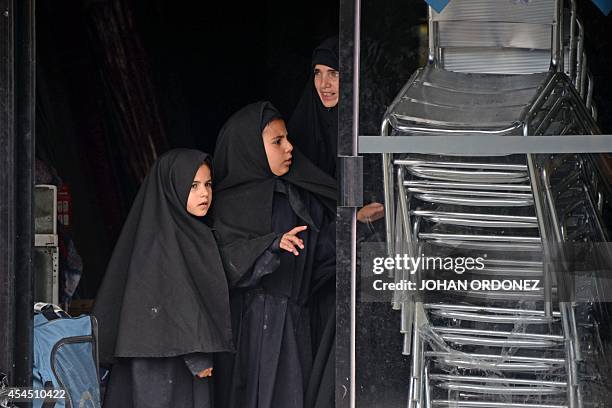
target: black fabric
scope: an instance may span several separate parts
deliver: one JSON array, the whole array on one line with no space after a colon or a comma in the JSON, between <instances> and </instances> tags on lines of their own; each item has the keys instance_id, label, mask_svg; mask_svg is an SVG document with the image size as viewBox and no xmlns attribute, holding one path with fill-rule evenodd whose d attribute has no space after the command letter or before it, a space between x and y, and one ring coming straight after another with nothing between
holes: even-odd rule
<instances>
[{"instance_id":1,"label":"black fabric","mask_svg":"<svg viewBox=\"0 0 612 408\"><path fill-rule=\"evenodd\" d=\"M199 378L192 375L182 357L171 357L169 358L121 358L113 367L103 404L103 408L168 408L172 407L189 408L213 408L213 389L211 382L213 377Z\"/></svg>"},{"instance_id":2,"label":"black fabric","mask_svg":"<svg viewBox=\"0 0 612 408\"><path fill-rule=\"evenodd\" d=\"M325 40L318 46L317 46L313 52L312 61L312 66L319 64L325 65L330 67L338 71L339 69L339 36L333 36Z\"/></svg>"},{"instance_id":3,"label":"black fabric","mask_svg":"<svg viewBox=\"0 0 612 408\"><path fill-rule=\"evenodd\" d=\"M260 129L268 103L258 103L245 108L233 116L222 130L215 154L216 185L213 218L230 281L239 283L231 294L233 329L237 351L235 355L215 355L215 373L217 405L227 408L304 408L304 393L309 382L313 356L308 304L314 287L335 274L335 230L333 224L336 197L334 180L316 167L294 148L291 169L285 176L277 177L270 172ZM278 237L297 226L306 224L310 227L299 234L305 245L298 257L278 248Z\"/></svg>"},{"instance_id":4,"label":"black fabric","mask_svg":"<svg viewBox=\"0 0 612 408\"><path fill-rule=\"evenodd\" d=\"M215 362L215 383L218 387L216 406L231 408L303 408L305 392L310 380L313 357L310 322L310 313L307 307L312 290L319 280L335 273L335 235L329 212L310 194L304 197L304 204L314 221L322 227L319 232L310 229L300 234L305 247L297 257L286 251L275 251L272 247L265 251L256 263L263 257L275 256L279 262L268 263L268 269L259 275L259 280L250 280L252 287L232 290L232 311L237 351L235 355L225 355ZM304 221L295 214L286 193L274 192L272 219L272 231L279 233L285 232Z\"/></svg>"},{"instance_id":5,"label":"black fabric","mask_svg":"<svg viewBox=\"0 0 612 408\"><path fill-rule=\"evenodd\" d=\"M331 310L322 333L319 336L319 341L315 350L315 356L311 373L305 396L305 408L333 408L335 405L335 336L336 330L335 311ZM335 300L334 296L331 300Z\"/></svg>"},{"instance_id":6,"label":"black fabric","mask_svg":"<svg viewBox=\"0 0 612 408\"><path fill-rule=\"evenodd\" d=\"M259 102L247 106L233 115L224 126L218 138L213 165L215 177L215 197L212 210L215 228L219 235L226 273L231 284L236 284L277 237L277 233L273 232L271 227L272 205L276 180L283 180L289 185L314 195L331 211L335 212L336 198L336 188L335 181L315 166L295 148L293 152L292 164L288 173L280 177L274 176L269 167L262 138L261 127L264 120L264 112L275 108L268 102ZM318 225L310 225L311 228L317 229Z\"/></svg>"},{"instance_id":7,"label":"black fabric","mask_svg":"<svg viewBox=\"0 0 612 408\"><path fill-rule=\"evenodd\" d=\"M276 119L282 119L282 118L279 111L274 108L274 107L270 105L265 107L262 113L262 118L260 124L260 131L263 132L264 128L272 121Z\"/></svg>"},{"instance_id":8,"label":"black fabric","mask_svg":"<svg viewBox=\"0 0 612 408\"><path fill-rule=\"evenodd\" d=\"M314 66L321 63L339 71L338 37L333 37L326 40L314 50L311 67L311 75L300 100L288 124L290 140L301 149L310 160L331 176L337 178L337 171L336 167L337 155L338 113L337 107L327 108L323 105L314 85ZM307 388L305 403L306 408L325 408L334 406L334 394L335 378L334 374L335 360L335 274L320 280L318 286L314 288L310 301L312 341L315 358L312 375Z\"/></svg>"},{"instance_id":9,"label":"black fabric","mask_svg":"<svg viewBox=\"0 0 612 408\"><path fill-rule=\"evenodd\" d=\"M175 149L161 156L152 167L141 187L133 204L115 248L92 312L99 321L99 347L101 363L110 364L115 357L171 357L197 352L216 352L232 350L231 329L227 283L216 242L211 230L202 220L189 214L186 209L187 200L195 173L208 158L206 154L195 150Z\"/></svg>"},{"instance_id":10,"label":"black fabric","mask_svg":"<svg viewBox=\"0 0 612 408\"><path fill-rule=\"evenodd\" d=\"M211 353L192 353L182 356L182 357L186 365L193 376L195 376L206 369L213 368L213 357Z\"/></svg>"},{"instance_id":11,"label":"black fabric","mask_svg":"<svg viewBox=\"0 0 612 408\"><path fill-rule=\"evenodd\" d=\"M327 108L323 105L314 85L314 72L311 68L311 75L302 95L288 123L289 138L313 163L332 177L336 177L338 118L338 112L337 107ZM338 70L339 63L338 48L338 37L333 37L324 41L313 53L312 68L317 64L323 64Z\"/></svg>"}]
</instances>

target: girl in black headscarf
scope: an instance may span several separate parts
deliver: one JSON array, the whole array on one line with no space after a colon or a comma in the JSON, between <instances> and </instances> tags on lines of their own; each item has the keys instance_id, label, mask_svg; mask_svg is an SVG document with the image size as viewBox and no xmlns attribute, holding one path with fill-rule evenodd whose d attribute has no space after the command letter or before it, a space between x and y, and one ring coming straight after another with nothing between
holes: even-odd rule
<instances>
[{"instance_id":1,"label":"girl in black headscarf","mask_svg":"<svg viewBox=\"0 0 612 408\"><path fill-rule=\"evenodd\" d=\"M215 239L211 230L201 219L207 212L212 202L210 156L197 150L175 149L161 156L155 163L143 183L133 204L114 251L96 301L93 313L99 321L99 348L101 363L113 365L104 405L111 408L211 407L212 403L207 376L212 374L212 353L232 350L228 287Z\"/></svg>"},{"instance_id":2,"label":"girl in black headscarf","mask_svg":"<svg viewBox=\"0 0 612 408\"><path fill-rule=\"evenodd\" d=\"M315 287L335 274L335 235L333 222L336 194L334 180L316 167L291 145L280 113L270 103L262 102L247 106L232 116L221 131L215 152L214 169L217 182L213 212L214 226L218 233L223 260L230 282L235 288L232 292L232 316L237 354L216 365L216 374L221 387L217 393L219 405L228 408L303 408L304 394L310 377L312 361L309 311L307 305Z\"/></svg>"}]
</instances>

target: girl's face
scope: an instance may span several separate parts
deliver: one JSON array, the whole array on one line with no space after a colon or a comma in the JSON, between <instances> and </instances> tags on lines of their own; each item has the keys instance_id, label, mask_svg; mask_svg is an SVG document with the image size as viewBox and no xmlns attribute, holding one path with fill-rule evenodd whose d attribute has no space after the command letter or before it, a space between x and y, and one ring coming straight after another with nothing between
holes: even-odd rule
<instances>
[{"instance_id":1,"label":"girl's face","mask_svg":"<svg viewBox=\"0 0 612 408\"><path fill-rule=\"evenodd\" d=\"M269 166L273 174L277 176L282 176L288 172L291 164L293 146L289 141L287 137L287 130L284 121L280 119L275 119L269 123L264 129L262 133L263 141Z\"/></svg>"},{"instance_id":2,"label":"girl's face","mask_svg":"<svg viewBox=\"0 0 612 408\"><path fill-rule=\"evenodd\" d=\"M202 217L206 215L212 202L212 187L211 172L207 164L203 164L199 168L194 177L188 199L187 204L187 212L198 217Z\"/></svg>"},{"instance_id":3,"label":"girl's face","mask_svg":"<svg viewBox=\"0 0 612 408\"><path fill-rule=\"evenodd\" d=\"M314 85L323 105L327 108L335 107L338 103L339 97L339 72L336 70L326 65L320 64L316 64L314 68Z\"/></svg>"}]
</instances>

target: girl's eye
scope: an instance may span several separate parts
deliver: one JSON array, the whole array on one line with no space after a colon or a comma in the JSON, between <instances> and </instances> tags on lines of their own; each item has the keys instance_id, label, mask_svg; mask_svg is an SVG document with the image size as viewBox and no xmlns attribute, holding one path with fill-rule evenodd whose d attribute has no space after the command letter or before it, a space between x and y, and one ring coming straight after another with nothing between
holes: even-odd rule
<instances>
[{"instance_id":1,"label":"girl's eye","mask_svg":"<svg viewBox=\"0 0 612 408\"><path fill-rule=\"evenodd\" d=\"M191 188L192 190L197 189L197 183L192 183Z\"/></svg>"},{"instance_id":2,"label":"girl's eye","mask_svg":"<svg viewBox=\"0 0 612 408\"><path fill-rule=\"evenodd\" d=\"M281 140L279 139L275 139L273 143L279 145L281 144Z\"/></svg>"},{"instance_id":3,"label":"girl's eye","mask_svg":"<svg viewBox=\"0 0 612 408\"><path fill-rule=\"evenodd\" d=\"M339 71L330 71L330 74L331 78L336 79L340 78L339 77Z\"/></svg>"},{"instance_id":4,"label":"girl's eye","mask_svg":"<svg viewBox=\"0 0 612 408\"><path fill-rule=\"evenodd\" d=\"M211 182L207 182L206 185L206 187L212 187L212 183Z\"/></svg>"}]
</instances>

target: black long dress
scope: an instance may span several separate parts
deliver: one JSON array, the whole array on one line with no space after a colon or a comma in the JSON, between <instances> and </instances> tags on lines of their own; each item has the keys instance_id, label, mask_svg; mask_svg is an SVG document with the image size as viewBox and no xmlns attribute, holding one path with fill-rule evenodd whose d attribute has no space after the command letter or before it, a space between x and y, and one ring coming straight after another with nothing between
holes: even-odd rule
<instances>
[{"instance_id":1,"label":"black long dress","mask_svg":"<svg viewBox=\"0 0 612 408\"><path fill-rule=\"evenodd\" d=\"M335 197L334 181L294 150L292 168L285 176L275 177L269 170L261 137L262 119L265 109L273 109L269 103L258 103L247 107L232 117L222 131L215 153L215 174L218 181L213 215L214 225L219 234L221 251L230 282L234 285L231 295L233 329L237 351L235 355L226 355L215 363L217 405L229 408L302 408L307 387L310 380L313 360L309 304L313 288L335 274L335 233L332 208ZM305 245L298 256L279 249L278 244L281 235L299 225L308 225L308 229L299 234Z\"/></svg>"},{"instance_id":2,"label":"black long dress","mask_svg":"<svg viewBox=\"0 0 612 408\"><path fill-rule=\"evenodd\" d=\"M96 298L93 314L99 321L99 351L101 364L113 366L103 406L111 408L135 408L190 407L207 408L211 406L211 392L208 379L195 378L195 374L212 366L212 353L232 350L231 327L227 281L213 233L207 225L187 212L186 205L194 176L201 165L210 161L205 153L193 150L175 149L161 156L153 166L143 183L133 204L114 251L101 287Z\"/></svg>"},{"instance_id":3,"label":"black long dress","mask_svg":"<svg viewBox=\"0 0 612 408\"><path fill-rule=\"evenodd\" d=\"M305 246L298 257L279 249L274 243L258 258L251 272L245 276L232 296L236 308L232 311L240 317L235 328L237 353L232 365L232 376L228 407L255 408L272 408L276 407L303 408L303 396L310 378L313 356L311 344L310 313L308 306L313 286L335 273L335 234L322 205L311 196L307 196L304 205L314 222L323 227L320 231L310 230L300 234ZM295 213L285 193L276 191L274 195L272 215L272 232L283 233L305 223Z\"/></svg>"},{"instance_id":4,"label":"black long dress","mask_svg":"<svg viewBox=\"0 0 612 408\"><path fill-rule=\"evenodd\" d=\"M212 366L212 358L203 352L176 357L156 358L121 358L113 366L108 387L104 400L104 407L113 408L161 408L178 407L209 408L213 406L213 388L210 383L213 378L196 378L197 373Z\"/></svg>"},{"instance_id":5,"label":"black long dress","mask_svg":"<svg viewBox=\"0 0 612 408\"><path fill-rule=\"evenodd\" d=\"M314 85L314 73L312 69L310 78L288 124L290 138L311 161L332 177L337 177L336 161L337 155L338 111L336 106L328 109L323 105ZM313 344L315 356L312 379L309 384L306 395L306 408L329 408L334 406L335 370L335 274L329 280L320 282L313 292L310 303ZM339 71L338 36L325 39L313 52L311 68L320 63Z\"/></svg>"}]
</instances>

